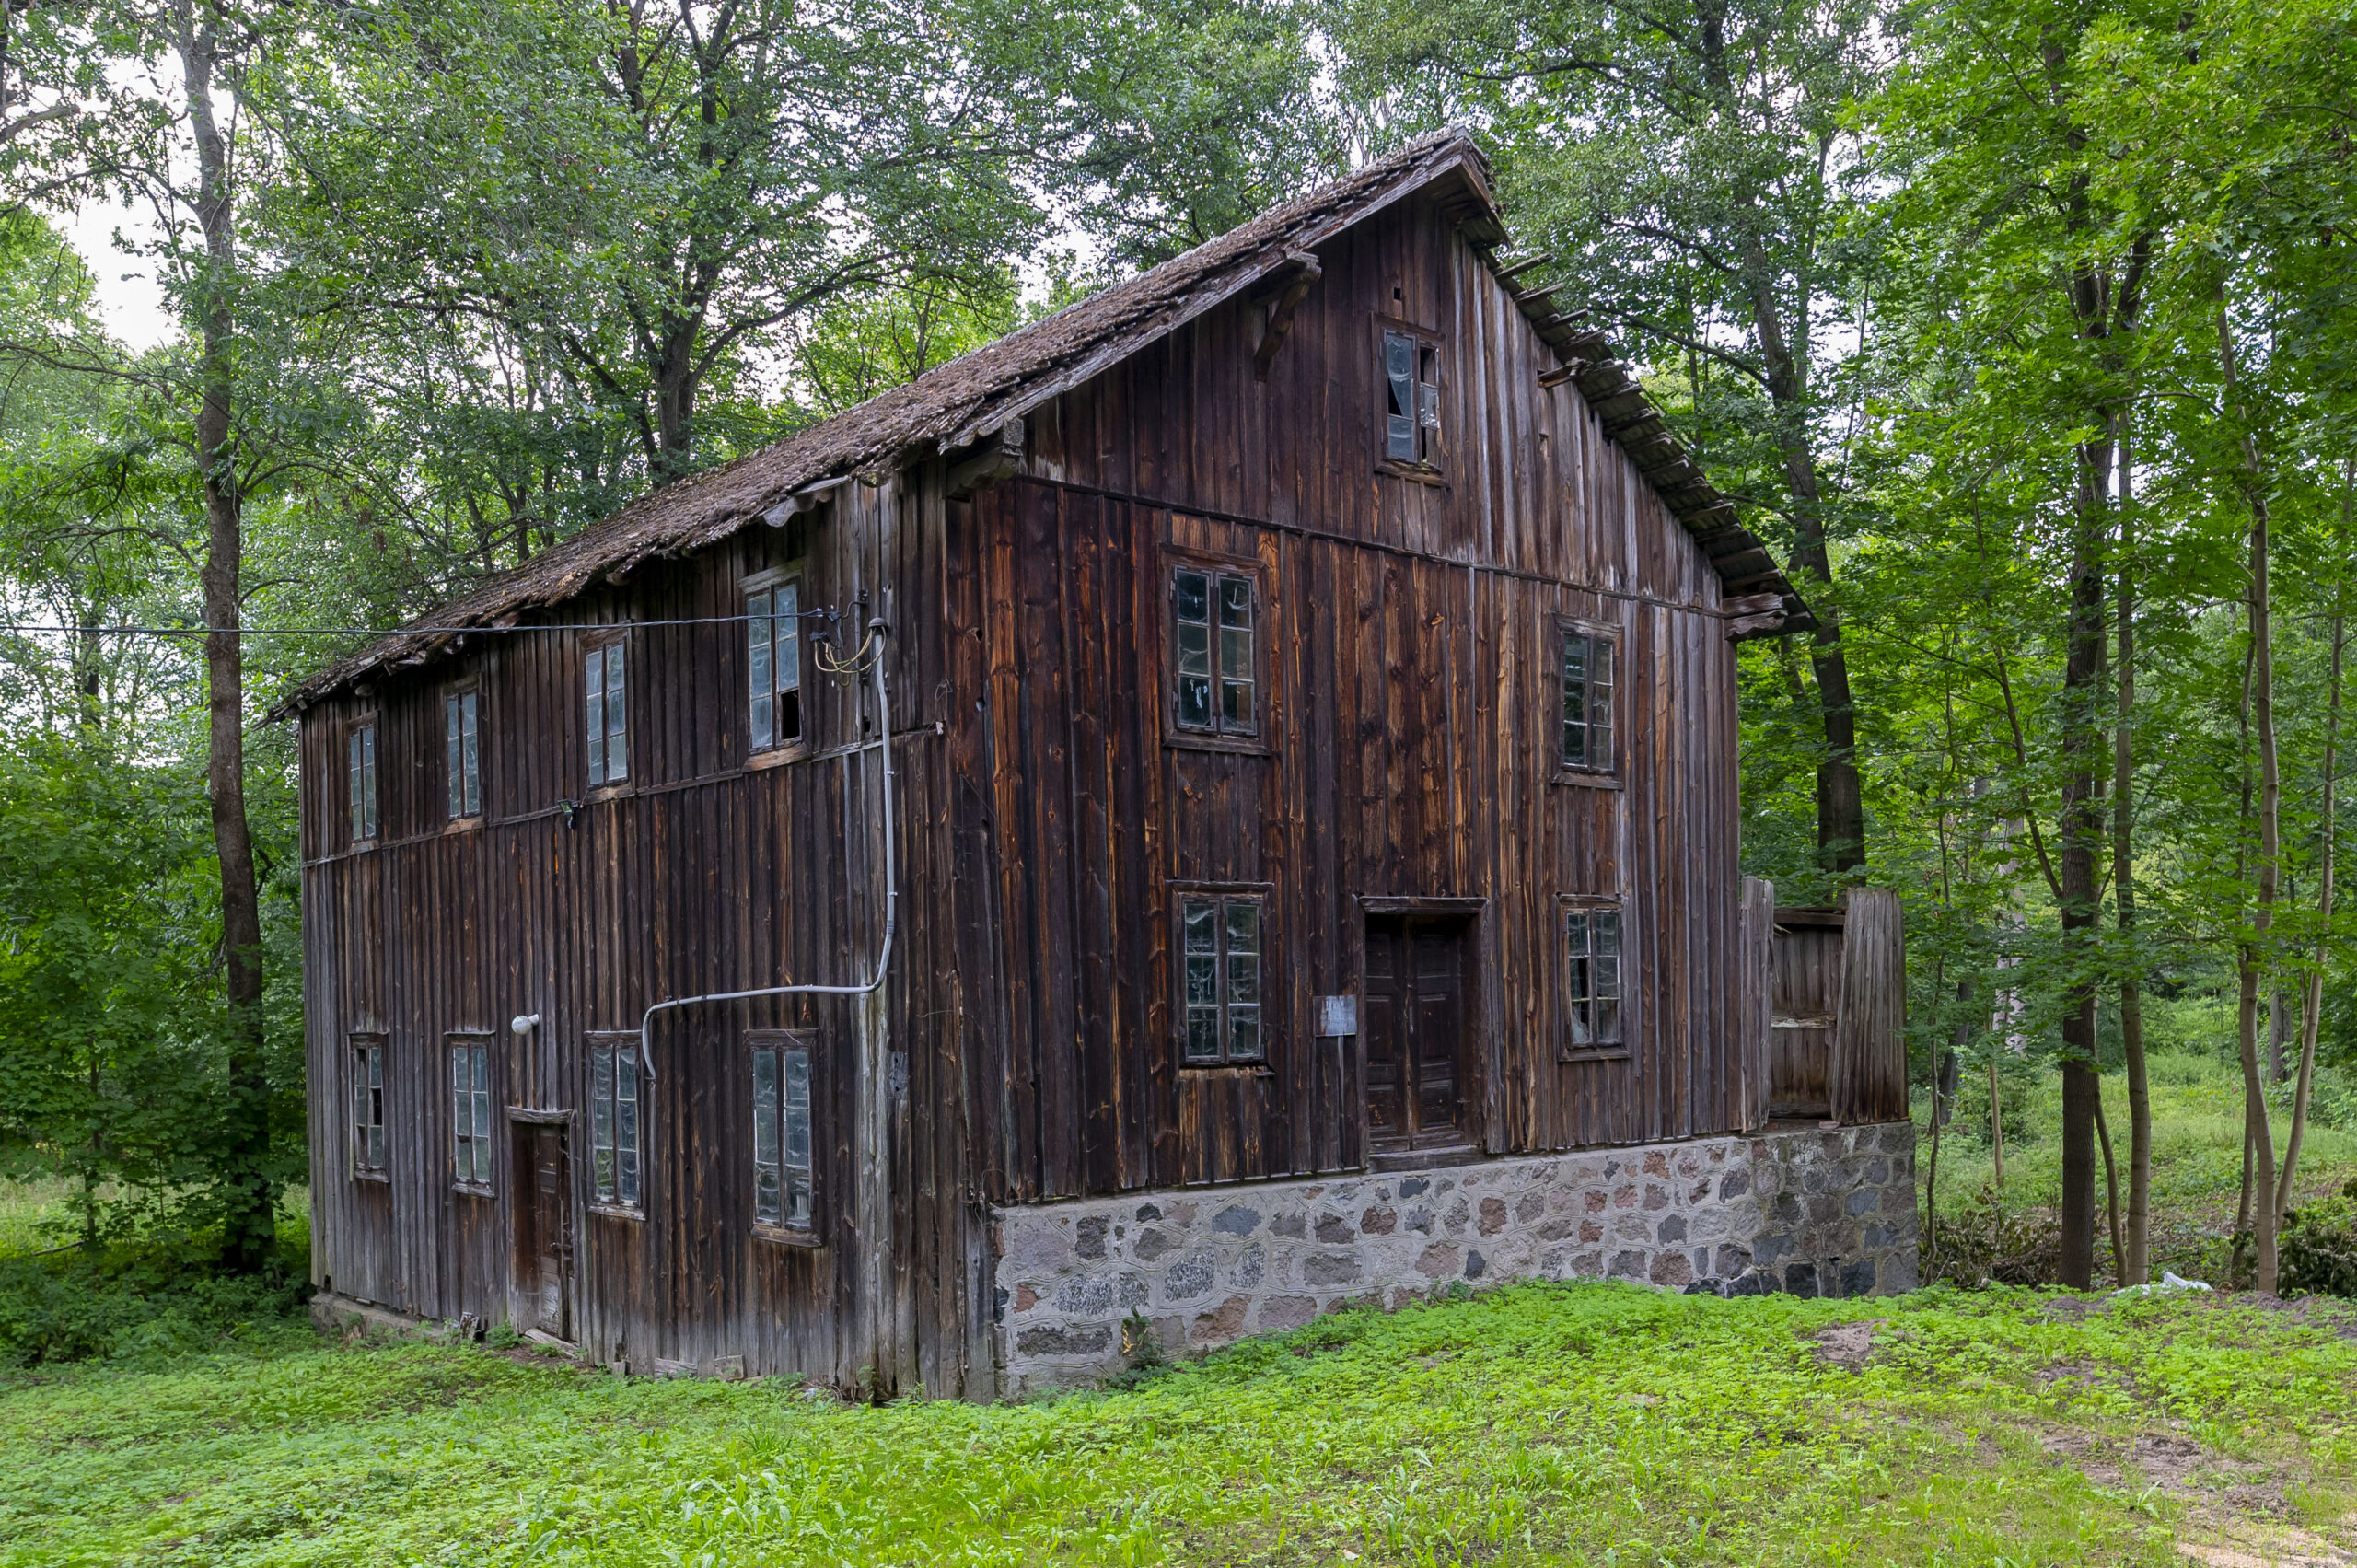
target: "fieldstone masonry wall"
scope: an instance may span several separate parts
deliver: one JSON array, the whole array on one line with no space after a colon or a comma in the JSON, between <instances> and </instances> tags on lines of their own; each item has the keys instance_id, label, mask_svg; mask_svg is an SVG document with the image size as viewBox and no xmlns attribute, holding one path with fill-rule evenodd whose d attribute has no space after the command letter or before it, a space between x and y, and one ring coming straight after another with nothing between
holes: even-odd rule
<instances>
[{"instance_id":1,"label":"fieldstone masonry wall","mask_svg":"<svg viewBox=\"0 0 2357 1568\"><path fill-rule=\"evenodd\" d=\"M1321 1180L1164 1191L995 1211L997 1356L1003 1397L1088 1381L1120 1368L1123 1320L1143 1313L1170 1350L1207 1349L1253 1334L1286 1330L1357 1303L1391 1308L1451 1289L1522 1279L1620 1279L1691 1293L1852 1295L1910 1291L1917 1283L1917 1222L1911 1122L1829 1129L1808 1126L1663 1144L1492 1160L1469 1166Z\"/></svg>"}]
</instances>

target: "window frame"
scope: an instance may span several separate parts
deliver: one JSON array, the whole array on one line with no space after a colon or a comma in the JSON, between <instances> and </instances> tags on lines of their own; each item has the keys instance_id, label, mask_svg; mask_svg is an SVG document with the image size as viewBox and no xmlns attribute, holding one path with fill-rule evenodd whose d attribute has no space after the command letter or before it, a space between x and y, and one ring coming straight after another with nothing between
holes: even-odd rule
<instances>
[{"instance_id":1,"label":"window frame","mask_svg":"<svg viewBox=\"0 0 2357 1568\"><path fill-rule=\"evenodd\" d=\"M1374 317L1376 405L1371 425L1375 437L1376 466L1379 471L1440 484L1450 450L1446 444L1446 343L1441 331L1398 318L1378 314ZM1412 459L1393 456L1390 447L1392 379L1389 371L1389 342L1397 336L1411 343L1411 397L1414 406L1409 414L1418 453ZM1428 367L1433 379L1423 379Z\"/></svg>"},{"instance_id":2,"label":"window frame","mask_svg":"<svg viewBox=\"0 0 2357 1568\"><path fill-rule=\"evenodd\" d=\"M353 848L374 847L381 842L383 765L379 714L373 709L351 718L344 726L347 796L345 820L348 844Z\"/></svg>"},{"instance_id":3,"label":"window frame","mask_svg":"<svg viewBox=\"0 0 2357 1568\"><path fill-rule=\"evenodd\" d=\"M1179 1072L1248 1071L1271 1076L1278 1032L1271 1023L1282 1016L1282 1005L1272 998L1271 984L1275 951L1274 884L1262 882L1209 882L1174 879L1167 882L1170 965L1171 1043ZM1214 984L1217 992L1219 1053L1215 1056L1190 1054L1190 1005L1187 921L1190 903L1216 903ZM1247 901L1256 906L1256 1001L1239 1004L1231 994L1228 905ZM1256 1008L1257 1054L1237 1055L1229 1010L1239 1005Z\"/></svg>"},{"instance_id":4,"label":"window frame","mask_svg":"<svg viewBox=\"0 0 2357 1568\"><path fill-rule=\"evenodd\" d=\"M749 1230L755 1237L784 1245L814 1248L825 1246L826 1200L826 1110L829 1105L827 1063L821 1033L811 1028L750 1029L745 1035L744 1068L749 1094L748 1151L754 1179ZM785 1053L798 1051L807 1054L809 1138L807 1175L809 1209L807 1225L785 1221L787 1114ZM780 1201L777 1219L761 1215L760 1189L761 1150L759 1056L767 1051L778 1053L774 1093L778 1094L776 1129Z\"/></svg>"},{"instance_id":5,"label":"window frame","mask_svg":"<svg viewBox=\"0 0 2357 1568\"><path fill-rule=\"evenodd\" d=\"M812 747L815 724L811 654L806 632L807 575L805 564L798 561L746 575L738 584L740 607L745 616L746 633L738 647L746 661L742 690L748 700L744 753L747 766L764 766L807 755ZM778 698L784 694L776 688L775 594L790 587L795 593L795 651L798 679L795 693L798 729L794 738L777 738ZM751 686L753 656L751 599L758 595L771 595L772 608L768 615L772 632L768 649L772 708L770 740L765 744L756 744L754 697Z\"/></svg>"},{"instance_id":6,"label":"window frame","mask_svg":"<svg viewBox=\"0 0 2357 1568\"><path fill-rule=\"evenodd\" d=\"M586 1037L585 1067L588 1078L587 1092L583 1100L587 1109L589 1210L593 1213L639 1220L646 1218L648 1075L641 1057L640 1037L633 1031L589 1031ZM616 1156L616 1180L610 1186L602 1183L598 1163L600 1152L598 1057L608 1052L610 1065L617 1067L623 1059L630 1063L633 1080L633 1145L631 1151L636 1165L635 1196L623 1197L620 1177L621 1144L618 1129L610 1140ZM618 1111L621 1101L617 1093L606 1097Z\"/></svg>"},{"instance_id":7,"label":"window frame","mask_svg":"<svg viewBox=\"0 0 2357 1568\"><path fill-rule=\"evenodd\" d=\"M389 1183L390 1143L387 1108L390 1088L387 1061L389 1037L381 1031L351 1031L347 1033L346 1071L352 1074L346 1103L347 1169L354 1180ZM362 1094L373 1089L369 1109L374 1121L363 1120ZM375 1163L369 1163L369 1132L374 1131Z\"/></svg>"},{"instance_id":8,"label":"window frame","mask_svg":"<svg viewBox=\"0 0 2357 1568\"><path fill-rule=\"evenodd\" d=\"M1568 1062L1632 1061L1639 1011L1631 981L1630 924L1624 896L1575 893L1558 896L1551 959L1560 1006L1560 1061ZM1569 946L1570 927L1573 916L1612 916L1614 980L1618 994L1608 998L1574 994L1572 979L1573 958ZM1577 1040L1574 1018L1580 1003L1609 1000L1617 1006L1616 1040ZM1584 958L1592 964L1598 957L1592 934Z\"/></svg>"},{"instance_id":9,"label":"window frame","mask_svg":"<svg viewBox=\"0 0 2357 1568\"><path fill-rule=\"evenodd\" d=\"M1161 551L1160 612L1163 624L1160 703L1165 743L1172 747L1260 755L1274 755L1270 647L1272 600L1269 565L1259 558L1167 545ZM1212 727L1199 727L1180 722L1180 622L1178 611L1178 588L1180 573L1202 573L1211 578L1207 609L1213 690ZM1220 668L1220 585L1223 580L1242 580L1251 594L1251 651L1248 681L1253 692L1254 710L1250 728L1225 728L1220 700L1226 677Z\"/></svg>"},{"instance_id":10,"label":"window frame","mask_svg":"<svg viewBox=\"0 0 2357 1568\"><path fill-rule=\"evenodd\" d=\"M454 1190L469 1195L489 1197L495 1193L496 1150L498 1146L499 1100L494 1077L496 1063L492 1032L480 1030L453 1030L445 1033L446 1058L452 1063L450 1168ZM461 1091L456 1078L457 1058L461 1051L470 1053L469 1087ZM458 1096L463 1093L468 1097L472 1132L459 1131ZM471 1143L471 1171L461 1165L461 1149ZM481 1069L479 1084L472 1070L479 1064Z\"/></svg>"},{"instance_id":11,"label":"window frame","mask_svg":"<svg viewBox=\"0 0 2357 1568\"><path fill-rule=\"evenodd\" d=\"M583 757L586 799L632 788L643 759L638 758L632 718L632 696L638 681L638 661L626 626L601 630L580 642L576 664L583 671L582 695L574 709L585 721ZM609 656L618 650L623 655L624 672L621 703L622 723L623 767L619 776L612 772L606 749L612 734L613 696L610 690ZM608 724L598 735L594 751L588 729L588 664L593 656L600 660L599 691Z\"/></svg>"},{"instance_id":12,"label":"window frame","mask_svg":"<svg viewBox=\"0 0 2357 1568\"><path fill-rule=\"evenodd\" d=\"M1551 694L1551 777L1553 782L1578 787L1618 789L1622 787L1622 741L1627 726L1624 721L1627 668L1621 627L1570 615L1559 614L1550 617L1548 684ZM1564 644L1574 635L1608 647L1613 668L1608 682L1608 742L1610 754L1603 762L1571 763L1564 755ZM1590 735L1595 730L1592 706L1586 723Z\"/></svg>"},{"instance_id":13,"label":"window frame","mask_svg":"<svg viewBox=\"0 0 2357 1568\"><path fill-rule=\"evenodd\" d=\"M444 741L446 822L453 826L480 824L487 816L482 761L483 740L482 686L479 679L471 679L447 686L444 694ZM463 725L469 703L472 709L474 750L471 797L467 796ZM452 769L454 745L460 749L456 773ZM459 808L452 808L451 798L454 789L459 795ZM454 718L459 722L454 734Z\"/></svg>"}]
</instances>

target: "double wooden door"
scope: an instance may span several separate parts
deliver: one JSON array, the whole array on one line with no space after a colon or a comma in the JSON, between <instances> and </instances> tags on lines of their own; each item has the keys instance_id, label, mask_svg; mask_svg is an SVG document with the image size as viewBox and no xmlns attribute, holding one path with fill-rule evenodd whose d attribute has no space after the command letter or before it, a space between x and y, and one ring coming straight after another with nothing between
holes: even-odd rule
<instances>
[{"instance_id":1,"label":"double wooden door","mask_svg":"<svg viewBox=\"0 0 2357 1568\"><path fill-rule=\"evenodd\" d=\"M572 1340L571 1286L574 1271L570 1176L565 1126L559 1123L520 1121L514 1124L514 1169L518 1175L515 1213L515 1287L519 1328L539 1330L562 1340Z\"/></svg>"},{"instance_id":2,"label":"double wooden door","mask_svg":"<svg viewBox=\"0 0 2357 1568\"><path fill-rule=\"evenodd\" d=\"M1466 917L1370 916L1365 932L1362 1028L1371 1152L1376 1154L1461 1148L1467 1144L1465 1104L1470 998L1471 921Z\"/></svg>"}]
</instances>

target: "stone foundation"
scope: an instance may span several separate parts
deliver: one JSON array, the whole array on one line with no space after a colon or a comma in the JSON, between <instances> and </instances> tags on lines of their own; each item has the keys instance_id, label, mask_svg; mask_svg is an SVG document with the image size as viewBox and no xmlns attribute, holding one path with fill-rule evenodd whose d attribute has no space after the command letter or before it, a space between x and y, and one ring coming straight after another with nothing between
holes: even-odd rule
<instances>
[{"instance_id":1,"label":"stone foundation","mask_svg":"<svg viewBox=\"0 0 2357 1568\"><path fill-rule=\"evenodd\" d=\"M1170 1351L1208 1349L1252 1334L1288 1330L1355 1304L1394 1308L1451 1290L1524 1279L1618 1279L1690 1293L1853 1295L1910 1291L1917 1283L1917 1222L1911 1122L1823 1130L1814 1125L1654 1145L1497 1159L1469 1166L1237 1187L1196 1188L995 1211L996 1350L1003 1397L1086 1382L1120 1368L1123 1321L1143 1313Z\"/></svg>"}]
</instances>

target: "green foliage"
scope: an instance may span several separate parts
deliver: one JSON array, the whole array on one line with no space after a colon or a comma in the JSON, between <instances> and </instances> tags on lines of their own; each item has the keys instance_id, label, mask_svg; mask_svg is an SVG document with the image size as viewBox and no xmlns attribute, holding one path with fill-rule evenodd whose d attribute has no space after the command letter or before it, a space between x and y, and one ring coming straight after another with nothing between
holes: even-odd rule
<instances>
[{"instance_id":1,"label":"green foliage","mask_svg":"<svg viewBox=\"0 0 2357 1568\"><path fill-rule=\"evenodd\" d=\"M301 1251L261 1274L226 1275L214 1267L209 1249L197 1260L149 1243L117 1247L92 1257L76 1249L52 1257L0 1259L0 1365L19 1366L95 1360L137 1363L213 1350L224 1342L297 1343L311 1338L303 1309L310 1290L299 1272L289 1273L283 1265L291 1260L296 1272L308 1266L308 1226L292 1230Z\"/></svg>"},{"instance_id":2,"label":"green foliage","mask_svg":"<svg viewBox=\"0 0 2357 1568\"><path fill-rule=\"evenodd\" d=\"M2357 1355L2340 1319L2161 1297L2084 1311L2031 1292L1933 1293L1870 1304L1686 1298L1622 1286L1523 1286L1448 1307L1346 1315L1178 1367L1137 1389L990 1409L943 1401L846 1407L783 1378L744 1385L611 1377L469 1346L298 1347L279 1340L147 1370L75 1368L0 1385L0 1562L24 1564L179 1554L205 1561L376 1564L447 1558L482 1563L1120 1563L1183 1562L1447 1563L2166 1563L2204 1522L2170 1490L2088 1479L2040 1439L2120 1443L2159 1428L2323 1500L2349 1487L2357 1460ZM1865 1317L1876 1323L1863 1372L1827 1363L1810 1335Z\"/></svg>"},{"instance_id":3,"label":"green foliage","mask_svg":"<svg viewBox=\"0 0 2357 1568\"><path fill-rule=\"evenodd\" d=\"M221 1003L211 974L219 941L206 803L189 773L110 758L97 735L58 736L39 730L16 734L0 761L0 1173L69 1178L85 1236L120 1227L168 1193L184 1224L208 1209L226 1096L219 1044ZM280 1063L277 1113L282 1125L300 1125L300 1064ZM115 1182L144 1189L144 1202L99 1202L99 1190ZM281 1166L299 1161L289 1148Z\"/></svg>"},{"instance_id":4,"label":"green foliage","mask_svg":"<svg viewBox=\"0 0 2357 1568\"><path fill-rule=\"evenodd\" d=\"M2357 1296L2357 1181L2352 1181L2339 1193L2290 1210L2279 1240L2281 1289L2285 1295L2321 1294L2345 1297Z\"/></svg>"}]
</instances>

